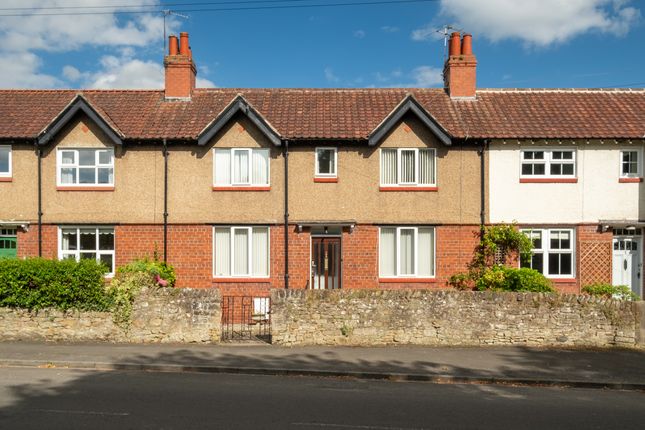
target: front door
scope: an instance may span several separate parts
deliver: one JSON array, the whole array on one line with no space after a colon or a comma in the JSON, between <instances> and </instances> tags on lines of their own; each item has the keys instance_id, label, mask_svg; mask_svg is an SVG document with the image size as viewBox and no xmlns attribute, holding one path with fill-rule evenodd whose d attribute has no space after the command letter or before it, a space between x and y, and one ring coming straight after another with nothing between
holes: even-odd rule
<instances>
[{"instance_id":1,"label":"front door","mask_svg":"<svg viewBox=\"0 0 645 430\"><path fill-rule=\"evenodd\" d=\"M341 239L338 237L312 237L311 262L311 279L310 288L317 289L337 289L341 288Z\"/></svg>"},{"instance_id":2,"label":"front door","mask_svg":"<svg viewBox=\"0 0 645 430\"><path fill-rule=\"evenodd\" d=\"M17 244L16 229L12 228L2 228L0 231L0 258L15 258L17 255Z\"/></svg>"},{"instance_id":3,"label":"front door","mask_svg":"<svg viewBox=\"0 0 645 430\"><path fill-rule=\"evenodd\" d=\"M613 238L613 272L612 281L613 285L626 285L637 295L642 296L641 285L642 260L641 255L642 242L640 237L630 236L618 236Z\"/></svg>"}]
</instances>

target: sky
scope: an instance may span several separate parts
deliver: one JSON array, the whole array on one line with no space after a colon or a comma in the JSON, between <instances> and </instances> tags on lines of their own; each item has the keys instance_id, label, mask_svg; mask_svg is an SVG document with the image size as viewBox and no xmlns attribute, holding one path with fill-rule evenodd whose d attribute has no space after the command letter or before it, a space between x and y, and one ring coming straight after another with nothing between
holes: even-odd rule
<instances>
[{"instance_id":1,"label":"sky","mask_svg":"<svg viewBox=\"0 0 645 430\"><path fill-rule=\"evenodd\" d=\"M163 88L164 22L162 10L170 10L186 16L170 15L166 21L167 33L189 32L192 51L198 70L197 87L441 87L444 56L443 27L447 25L473 35L473 49L477 59L477 84L478 88L573 87L645 87L645 0L211 0L12 0L0 1L0 88Z\"/></svg>"}]
</instances>

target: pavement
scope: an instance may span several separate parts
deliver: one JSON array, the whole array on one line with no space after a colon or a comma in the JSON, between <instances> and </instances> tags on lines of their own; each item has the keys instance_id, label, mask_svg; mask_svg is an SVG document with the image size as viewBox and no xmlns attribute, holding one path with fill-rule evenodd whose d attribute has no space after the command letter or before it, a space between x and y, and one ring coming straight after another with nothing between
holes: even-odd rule
<instances>
[{"instance_id":1,"label":"pavement","mask_svg":"<svg viewBox=\"0 0 645 430\"><path fill-rule=\"evenodd\" d=\"M502 384L616 389L645 391L645 349L547 349L519 346L495 347L423 347L419 346L357 347L335 346L280 347L261 343L245 343L210 345L184 344L42 343L13 342L0 342L0 367L36 367L163 372L225 373L356 378L402 381L424 381L440 383Z\"/></svg>"}]
</instances>

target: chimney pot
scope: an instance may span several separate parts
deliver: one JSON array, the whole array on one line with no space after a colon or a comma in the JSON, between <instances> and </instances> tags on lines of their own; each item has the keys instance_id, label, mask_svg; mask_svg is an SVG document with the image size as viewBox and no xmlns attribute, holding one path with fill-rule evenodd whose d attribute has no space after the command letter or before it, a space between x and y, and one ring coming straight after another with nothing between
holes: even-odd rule
<instances>
[{"instance_id":1,"label":"chimney pot","mask_svg":"<svg viewBox=\"0 0 645 430\"><path fill-rule=\"evenodd\" d=\"M187 32L181 32L180 35L180 42L179 51L180 55L184 55L188 56L189 54L189 46L188 37L189 37Z\"/></svg>"},{"instance_id":2,"label":"chimney pot","mask_svg":"<svg viewBox=\"0 0 645 430\"><path fill-rule=\"evenodd\" d=\"M178 54L178 41L177 36L173 35L169 35L169 55L173 56Z\"/></svg>"},{"instance_id":3,"label":"chimney pot","mask_svg":"<svg viewBox=\"0 0 645 430\"><path fill-rule=\"evenodd\" d=\"M449 45L449 55L452 56L456 56L460 55L461 51L461 46L460 33L458 32L452 32L451 35Z\"/></svg>"},{"instance_id":4,"label":"chimney pot","mask_svg":"<svg viewBox=\"0 0 645 430\"><path fill-rule=\"evenodd\" d=\"M472 55L472 35L470 34L464 34L461 47L461 54L464 55Z\"/></svg>"}]
</instances>

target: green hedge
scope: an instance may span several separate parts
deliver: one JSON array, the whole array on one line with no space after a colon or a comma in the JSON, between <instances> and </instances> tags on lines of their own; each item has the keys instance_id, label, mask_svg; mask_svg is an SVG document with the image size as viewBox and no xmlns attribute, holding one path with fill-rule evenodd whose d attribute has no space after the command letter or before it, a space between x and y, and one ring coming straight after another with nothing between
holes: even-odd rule
<instances>
[{"instance_id":1,"label":"green hedge","mask_svg":"<svg viewBox=\"0 0 645 430\"><path fill-rule=\"evenodd\" d=\"M36 309L52 307L64 310L72 308L83 310L93 310L100 311L109 310L112 301L105 288L104 277L108 270L104 265L92 260L85 259L78 262L71 260L49 260L40 258L22 259L0 259L0 306L31 309Z\"/></svg>"},{"instance_id":2,"label":"green hedge","mask_svg":"<svg viewBox=\"0 0 645 430\"><path fill-rule=\"evenodd\" d=\"M587 285L582 288L582 292L588 294L596 296L601 296L609 298L613 298L622 300L635 301L640 300L639 296L631 291L630 288L624 285L615 286L607 283L596 283Z\"/></svg>"},{"instance_id":3,"label":"green hedge","mask_svg":"<svg viewBox=\"0 0 645 430\"><path fill-rule=\"evenodd\" d=\"M165 262L145 258L143 259L133 261L124 266L117 268L117 275L121 274L138 273L147 273L151 275L156 283L160 286L174 287L176 279L174 268Z\"/></svg>"},{"instance_id":4,"label":"green hedge","mask_svg":"<svg viewBox=\"0 0 645 430\"><path fill-rule=\"evenodd\" d=\"M475 280L475 285L476 289L481 291L486 290L524 292L553 292L555 291L548 279L538 271L528 268L511 268L497 265L485 270L479 278Z\"/></svg>"}]
</instances>

